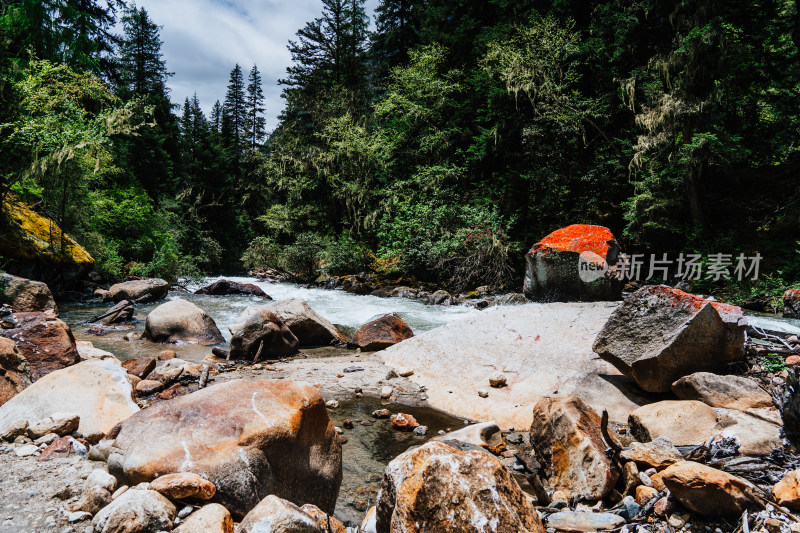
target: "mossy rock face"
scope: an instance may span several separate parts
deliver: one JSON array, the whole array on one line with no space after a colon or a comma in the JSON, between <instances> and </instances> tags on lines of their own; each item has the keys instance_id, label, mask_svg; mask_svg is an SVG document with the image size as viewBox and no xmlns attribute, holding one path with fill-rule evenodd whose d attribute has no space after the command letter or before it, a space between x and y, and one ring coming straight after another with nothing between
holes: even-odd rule
<instances>
[{"instance_id":1,"label":"mossy rock face","mask_svg":"<svg viewBox=\"0 0 800 533\"><path fill-rule=\"evenodd\" d=\"M37 213L28 205L9 194L3 200L0 222L0 257L10 261L7 269L17 274L32 278L49 277L54 274L67 279L75 279L89 272L94 264L94 260L89 253L70 237L62 231L54 221L47 217Z\"/></svg>"}]
</instances>

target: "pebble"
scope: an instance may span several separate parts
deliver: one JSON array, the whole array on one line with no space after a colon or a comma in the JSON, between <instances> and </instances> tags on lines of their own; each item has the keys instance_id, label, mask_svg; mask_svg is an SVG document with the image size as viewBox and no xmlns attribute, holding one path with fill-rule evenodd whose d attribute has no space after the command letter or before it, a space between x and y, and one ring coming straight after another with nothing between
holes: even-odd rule
<instances>
[{"instance_id":1,"label":"pebble","mask_svg":"<svg viewBox=\"0 0 800 533\"><path fill-rule=\"evenodd\" d=\"M428 430L427 426L422 425L417 427L413 430L413 434L418 436L422 436L426 435Z\"/></svg>"},{"instance_id":2,"label":"pebble","mask_svg":"<svg viewBox=\"0 0 800 533\"><path fill-rule=\"evenodd\" d=\"M83 511L78 511L74 512L70 512L67 516L68 523L73 523L81 521L85 519L91 518L92 515L90 513Z\"/></svg>"},{"instance_id":3,"label":"pebble","mask_svg":"<svg viewBox=\"0 0 800 533\"><path fill-rule=\"evenodd\" d=\"M178 513L178 518L183 519L187 517L193 512L194 508L191 506L187 505L182 508Z\"/></svg>"},{"instance_id":4,"label":"pebble","mask_svg":"<svg viewBox=\"0 0 800 533\"><path fill-rule=\"evenodd\" d=\"M388 386L384 386L381 390L381 398L383 399L387 399L391 397L393 392L393 388Z\"/></svg>"},{"instance_id":5,"label":"pebble","mask_svg":"<svg viewBox=\"0 0 800 533\"><path fill-rule=\"evenodd\" d=\"M350 366L345 368L344 368L343 372L346 373L351 373L355 372L364 371L364 368L359 366Z\"/></svg>"},{"instance_id":6,"label":"pebble","mask_svg":"<svg viewBox=\"0 0 800 533\"><path fill-rule=\"evenodd\" d=\"M39 453L39 447L35 445L30 444L26 444L19 447L15 449L14 454L18 457L26 457L36 455Z\"/></svg>"},{"instance_id":7,"label":"pebble","mask_svg":"<svg viewBox=\"0 0 800 533\"><path fill-rule=\"evenodd\" d=\"M397 370L398 375L401 377L409 377L414 374L414 370L410 368L401 368Z\"/></svg>"},{"instance_id":8,"label":"pebble","mask_svg":"<svg viewBox=\"0 0 800 533\"><path fill-rule=\"evenodd\" d=\"M507 385L507 378L502 374L499 373L494 375L489 378L489 383L491 387L496 388L501 388Z\"/></svg>"},{"instance_id":9,"label":"pebble","mask_svg":"<svg viewBox=\"0 0 800 533\"><path fill-rule=\"evenodd\" d=\"M325 403L325 404L327 408L331 409L335 409L339 407L339 402L336 400L330 400Z\"/></svg>"},{"instance_id":10,"label":"pebble","mask_svg":"<svg viewBox=\"0 0 800 533\"><path fill-rule=\"evenodd\" d=\"M644 472L640 472L639 474L639 478L643 485L651 488L654 486L652 481L650 477Z\"/></svg>"},{"instance_id":11,"label":"pebble","mask_svg":"<svg viewBox=\"0 0 800 533\"><path fill-rule=\"evenodd\" d=\"M479 389L477 392L479 397L483 398L487 398L489 395L489 394L488 390L484 389Z\"/></svg>"}]
</instances>

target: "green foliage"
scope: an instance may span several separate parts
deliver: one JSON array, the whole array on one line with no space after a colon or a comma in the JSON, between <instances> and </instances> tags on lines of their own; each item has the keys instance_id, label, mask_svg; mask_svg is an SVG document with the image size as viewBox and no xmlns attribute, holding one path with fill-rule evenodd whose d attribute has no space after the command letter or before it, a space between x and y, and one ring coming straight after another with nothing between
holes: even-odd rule
<instances>
[{"instance_id":1,"label":"green foliage","mask_svg":"<svg viewBox=\"0 0 800 533\"><path fill-rule=\"evenodd\" d=\"M768 372L779 372L785 369L786 367L784 358L780 355L775 353L768 353L767 355L760 358L760 362Z\"/></svg>"},{"instance_id":2,"label":"green foliage","mask_svg":"<svg viewBox=\"0 0 800 533\"><path fill-rule=\"evenodd\" d=\"M262 236L258 236L251 242L242 256L241 261L244 267L249 269L260 268L281 268L281 247L273 240L267 237Z\"/></svg>"},{"instance_id":3,"label":"green foliage","mask_svg":"<svg viewBox=\"0 0 800 533\"><path fill-rule=\"evenodd\" d=\"M308 232L298 235L294 243L284 248L281 255L281 263L286 270L307 278L313 277L318 273L323 254L327 244L324 238L314 233Z\"/></svg>"},{"instance_id":4,"label":"green foliage","mask_svg":"<svg viewBox=\"0 0 800 533\"><path fill-rule=\"evenodd\" d=\"M329 242L322 254L322 261L321 270L326 274L335 276L348 275L356 273L363 273L370 270L373 262L373 257L368 247L361 243L359 243L349 235L344 234L337 239Z\"/></svg>"}]
</instances>

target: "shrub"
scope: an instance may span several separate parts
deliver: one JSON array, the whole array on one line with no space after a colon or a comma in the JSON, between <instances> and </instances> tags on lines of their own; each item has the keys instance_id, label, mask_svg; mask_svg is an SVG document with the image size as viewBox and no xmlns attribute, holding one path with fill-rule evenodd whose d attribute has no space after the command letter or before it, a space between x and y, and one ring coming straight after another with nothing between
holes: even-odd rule
<instances>
[{"instance_id":1,"label":"shrub","mask_svg":"<svg viewBox=\"0 0 800 533\"><path fill-rule=\"evenodd\" d=\"M373 257L368 248L364 245L357 242L348 235L343 235L338 239L330 242L322 254L323 261L322 266L322 270L327 274L336 276L354 274L360 273L370 269L373 262Z\"/></svg>"},{"instance_id":2,"label":"shrub","mask_svg":"<svg viewBox=\"0 0 800 533\"><path fill-rule=\"evenodd\" d=\"M319 267L326 244L325 239L317 234L313 233L304 233L299 235L293 244L285 247L281 255L282 259L281 263L286 270L304 277L314 277L319 271Z\"/></svg>"},{"instance_id":3,"label":"shrub","mask_svg":"<svg viewBox=\"0 0 800 533\"><path fill-rule=\"evenodd\" d=\"M281 255L281 247L269 237L259 236L252 241L241 258L242 263L246 269L261 268L282 268Z\"/></svg>"}]
</instances>

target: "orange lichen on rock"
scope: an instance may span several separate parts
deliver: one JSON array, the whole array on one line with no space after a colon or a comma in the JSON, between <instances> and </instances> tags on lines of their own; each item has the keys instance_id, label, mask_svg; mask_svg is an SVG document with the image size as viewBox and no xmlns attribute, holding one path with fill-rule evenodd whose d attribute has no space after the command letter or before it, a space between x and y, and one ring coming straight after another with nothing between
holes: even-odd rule
<instances>
[{"instance_id":1,"label":"orange lichen on rock","mask_svg":"<svg viewBox=\"0 0 800 533\"><path fill-rule=\"evenodd\" d=\"M545 237L531 249L531 253L546 249L554 251L569 251L578 253L585 252L592 252L603 258L606 258L611 244L617 241L608 228L601 226L581 224L576 224L554 231Z\"/></svg>"},{"instance_id":2,"label":"orange lichen on rock","mask_svg":"<svg viewBox=\"0 0 800 533\"><path fill-rule=\"evenodd\" d=\"M676 307L681 305L693 308L698 310L708 303L725 319L726 315L742 315L743 311L740 307L706 299L696 295L688 293L679 289L662 285L646 287L646 290L652 294L663 297L663 303Z\"/></svg>"}]
</instances>

